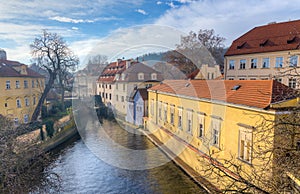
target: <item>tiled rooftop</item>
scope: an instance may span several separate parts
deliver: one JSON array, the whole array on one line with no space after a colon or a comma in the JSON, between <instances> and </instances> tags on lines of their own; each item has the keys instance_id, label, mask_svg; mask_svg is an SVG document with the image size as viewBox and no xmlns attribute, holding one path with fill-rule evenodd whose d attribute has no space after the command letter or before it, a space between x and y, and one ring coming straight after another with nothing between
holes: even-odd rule
<instances>
[{"instance_id":1,"label":"tiled rooftop","mask_svg":"<svg viewBox=\"0 0 300 194\"><path fill-rule=\"evenodd\" d=\"M22 74L13 67L17 67L25 65L20 63L21 62L6 60L0 60L0 77L35 77L42 78L44 77L40 74L31 69L27 66L26 65L26 70L27 74Z\"/></svg>"},{"instance_id":2,"label":"tiled rooftop","mask_svg":"<svg viewBox=\"0 0 300 194\"><path fill-rule=\"evenodd\" d=\"M299 49L300 39L299 28L300 30L300 20L294 20L296 21L291 21L279 23L271 23L267 25L255 27L237 39L233 41L232 45L230 47L225 54L225 56L230 56L234 55L247 54L257 53L270 52Z\"/></svg>"},{"instance_id":3,"label":"tiled rooftop","mask_svg":"<svg viewBox=\"0 0 300 194\"><path fill-rule=\"evenodd\" d=\"M156 85L149 89L153 91L157 90L157 91L161 92L174 94L182 96L193 97L210 100L216 100L226 102L231 104L235 104L266 109L272 103L278 102L292 97L294 93L294 90L276 81L272 80L167 80L160 84ZM237 89L234 90L235 85Z\"/></svg>"}]
</instances>

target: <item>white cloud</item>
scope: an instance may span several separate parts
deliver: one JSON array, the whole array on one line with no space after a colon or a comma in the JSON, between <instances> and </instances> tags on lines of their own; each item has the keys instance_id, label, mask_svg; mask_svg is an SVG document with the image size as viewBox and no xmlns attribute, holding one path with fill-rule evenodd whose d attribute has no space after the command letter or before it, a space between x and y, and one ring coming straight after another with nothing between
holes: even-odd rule
<instances>
[{"instance_id":1,"label":"white cloud","mask_svg":"<svg viewBox=\"0 0 300 194\"><path fill-rule=\"evenodd\" d=\"M75 30L79 30L79 28L77 27L73 27L70 29Z\"/></svg>"},{"instance_id":2,"label":"white cloud","mask_svg":"<svg viewBox=\"0 0 300 194\"><path fill-rule=\"evenodd\" d=\"M84 19L74 19L66 17L56 16L48 18L51 20L60 21L58 22L73 23L91 23L95 22L94 20Z\"/></svg>"},{"instance_id":3,"label":"white cloud","mask_svg":"<svg viewBox=\"0 0 300 194\"><path fill-rule=\"evenodd\" d=\"M147 15L147 12L145 10L141 9L138 9L135 11L144 15Z\"/></svg>"},{"instance_id":4,"label":"white cloud","mask_svg":"<svg viewBox=\"0 0 300 194\"><path fill-rule=\"evenodd\" d=\"M106 55L110 61L114 61L118 58L134 58L140 55L151 52L157 52L169 50L175 48L175 45L179 43L180 36L185 34L184 33L173 28L165 26L151 25L147 25L143 26L138 26L130 28L121 28L114 31L110 35L103 39L99 38L93 38L81 41L74 42L70 46L73 51L78 54L81 61L81 65L86 64L88 56L97 54Z\"/></svg>"},{"instance_id":5,"label":"white cloud","mask_svg":"<svg viewBox=\"0 0 300 194\"><path fill-rule=\"evenodd\" d=\"M159 5L163 3L161 1L157 1L156 4Z\"/></svg>"},{"instance_id":6,"label":"white cloud","mask_svg":"<svg viewBox=\"0 0 300 194\"><path fill-rule=\"evenodd\" d=\"M273 21L287 21L290 19L299 19L300 6L296 6L298 1L297 0L285 1L270 0L262 1L256 0L252 1L246 0L237 1L233 0L229 0L225 1L221 0L212 1L204 0L202 1L192 1L188 4L185 4L178 8L169 10L162 16L156 20L155 24L166 25L172 26L187 33L192 30L197 31L200 29L214 29L217 34L219 34L227 39L226 44L229 46L233 40L237 38L244 33L256 26L263 25Z\"/></svg>"},{"instance_id":7,"label":"white cloud","mask_svg":"<svg viewBox=\"0 0 300 194\"><path fill-rule=\"evenodd\" d=\"M166 4L172 8L176 8L177 6L174 5L173 1L169 2L166 2Z\"/></svg>"}]
</instances>

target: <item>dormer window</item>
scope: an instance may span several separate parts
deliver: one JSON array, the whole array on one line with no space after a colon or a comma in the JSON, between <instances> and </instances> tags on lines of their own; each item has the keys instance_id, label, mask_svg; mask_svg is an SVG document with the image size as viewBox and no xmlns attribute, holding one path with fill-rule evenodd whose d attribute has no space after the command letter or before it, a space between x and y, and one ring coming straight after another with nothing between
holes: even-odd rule
<instances>
[{"instance_id":1,"label":"dormer window","mask_svg":"<svg viewBox=\"0 0 300 194\"><path fill-rule=\"evenodd\" d=\"M125 80L125 76L127 75L123 74L121 76L121 80Z\"/></svg>"},{"instance_id":2,"label":"dormer window","mask_svg":"<svg viewBox=\"0 0 300 194\"><path fill-rule=\"evenodd\" d=\"M144 80L144 73L138 73L138 80Z\"/></svg>"},{"instance_id":3,"label":"dormer window","mask_svg":"<svg viewBox=\"0 0 300 194\"><path fill-rule=\"evenodd\" d=\"M152 73L151 76L151 80L157 80L157 74L156 73Z\"/></svg>"}]
</instances>

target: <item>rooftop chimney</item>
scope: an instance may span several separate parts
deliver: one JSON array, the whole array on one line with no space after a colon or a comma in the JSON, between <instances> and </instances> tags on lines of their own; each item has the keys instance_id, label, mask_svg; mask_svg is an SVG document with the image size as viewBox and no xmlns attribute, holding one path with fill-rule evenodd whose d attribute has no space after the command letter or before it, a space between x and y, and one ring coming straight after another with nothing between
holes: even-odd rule
<instances>
[{"instance_id":1,"label":"rooftop chimney","mask_svg":"<svg viewBox=\"0 0 300 194\"><path fill-rule=\"evenodd\" d=\"M0 60L7 60L7 55L5 51L6 50L0 49Z\"/></svg>"}]
</instances>

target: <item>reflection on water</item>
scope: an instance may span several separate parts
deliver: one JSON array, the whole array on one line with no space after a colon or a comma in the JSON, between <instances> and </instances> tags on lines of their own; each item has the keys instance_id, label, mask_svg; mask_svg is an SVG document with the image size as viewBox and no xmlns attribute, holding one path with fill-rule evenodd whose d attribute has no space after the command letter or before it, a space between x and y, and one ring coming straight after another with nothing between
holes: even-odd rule
<instances>
[{"instance_id":1,"label":"reflection on water","mask_svg":"<svg viewBox=\"0 0 300 194\"><path fill-rule=\"evenodd\" d=\"M172 162L156 168L145 170L125 170L110 165L97 158L87 147L82 140L78 140L61 151L59 156L55 161L50 170L58 174L62 180L62 193L129 193L205 193L205 191L197 185ZM147 149L155 147L146 137L126 132L126 131L115 125L114 130L108 131L108 135L122 145L134 149ZM112 153L114 159L118 160L118 156ZM155 157L165 157L163 153Z\"/></svg>"}]
</instances>

